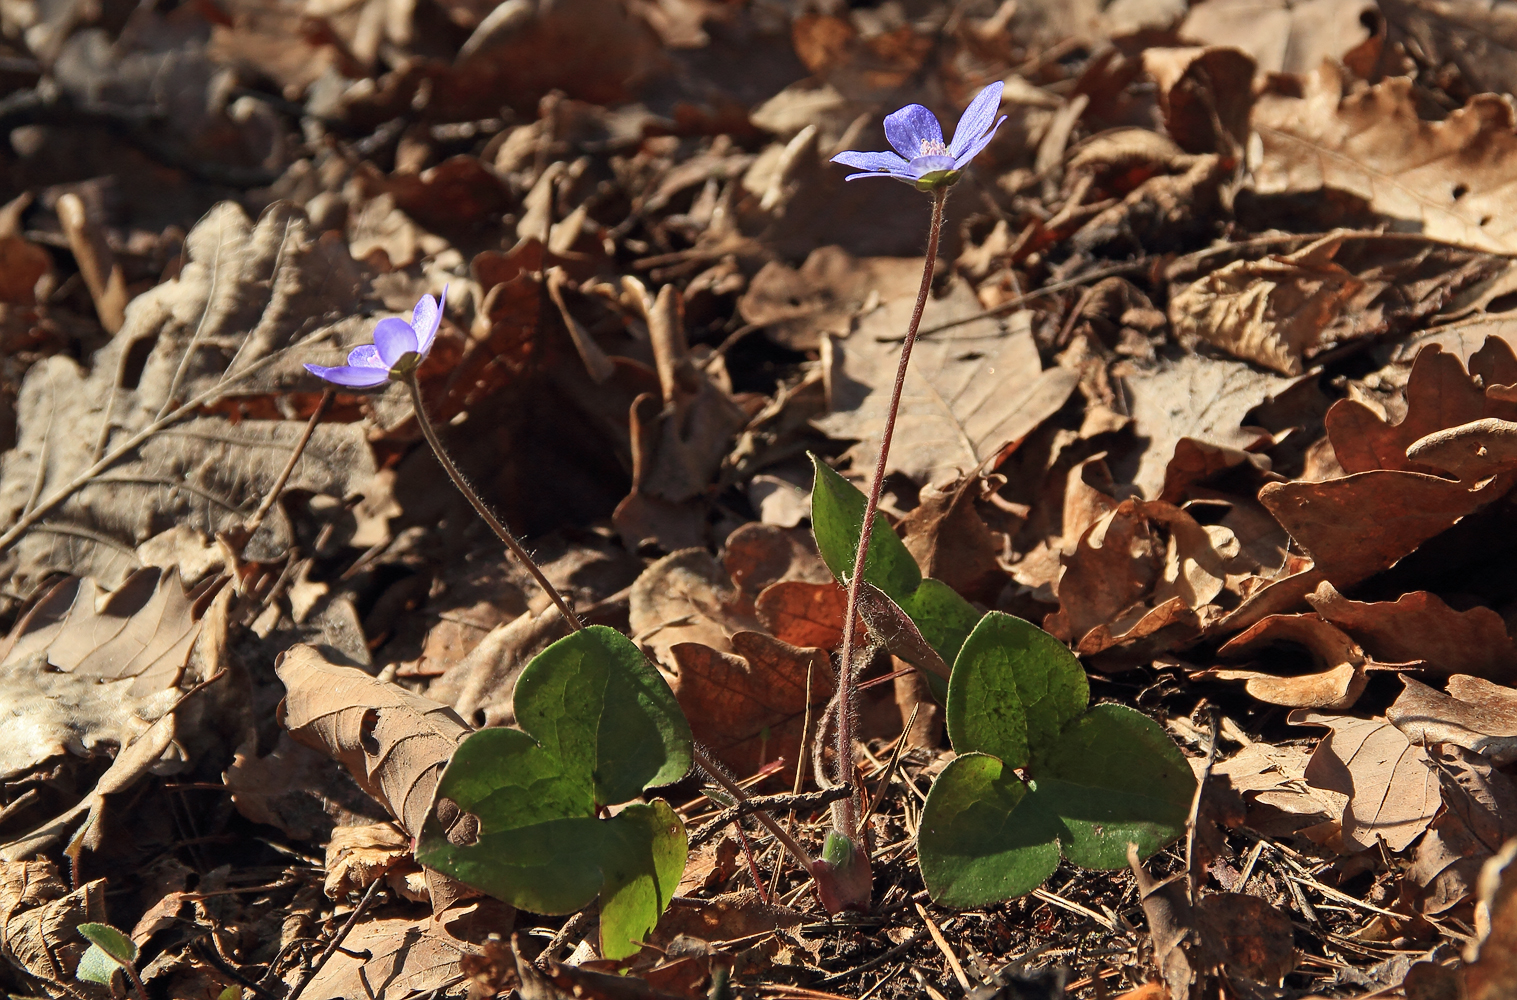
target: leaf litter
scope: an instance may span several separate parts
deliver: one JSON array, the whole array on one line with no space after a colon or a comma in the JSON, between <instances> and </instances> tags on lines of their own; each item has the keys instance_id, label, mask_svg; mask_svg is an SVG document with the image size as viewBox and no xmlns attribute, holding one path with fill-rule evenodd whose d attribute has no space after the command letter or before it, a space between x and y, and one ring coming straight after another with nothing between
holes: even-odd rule
<instances>
[{"instance_id":1,"label":"leaf litter","mask_svg":"<svg viewBox=\"0 0 1517 1000\"><path fill-rule=\"evenodd\" d=\"M0 229L0 675L0 986L33 996L104 995L77 977L87 923L131 927L149 993L172 996L709 996L719 980L742 996L981 996L1012 982L1023 996L1507 996L1511 991L1517 673L1509 523L1517 463L1517 328L1511 325L1511 14L1474 3L1146 4L799 7L746 4L267 4L233 1L165 7L14 4L0 12L11 147ZM915 854L926 789L952 758L928 674L943 660L882 591L870 606L860 755L879 890L870 917L828 921L767 830L693 779L658 791L690 829L723 820L640 955L619 965L597 954L596 917L522 914L415 864L413 846L454 746L477 727L515 725L512 689L525 664L568 629L440 475L401 393L326 395L301 365L337 363L380 319L448 286L448 311L418 378L449 447L590 623L623 631L664 671L699 740L808 844L821 838L812 775L822 761L844 600L810 537L810 451L855 483L873 469L895 355L921 267L920 204L886 185L843 185L831 154L881 146L880 112L916 100L948 120L995 79L1009 120L954 195L881 508L922 572L977 604L1044 624L1083 660L1095 700L1142 712L1179 737L1202 784L1182 843L1128 873L1061 867L1036 893L981 909L928 909Z\"/></svg>"}]
</instances>

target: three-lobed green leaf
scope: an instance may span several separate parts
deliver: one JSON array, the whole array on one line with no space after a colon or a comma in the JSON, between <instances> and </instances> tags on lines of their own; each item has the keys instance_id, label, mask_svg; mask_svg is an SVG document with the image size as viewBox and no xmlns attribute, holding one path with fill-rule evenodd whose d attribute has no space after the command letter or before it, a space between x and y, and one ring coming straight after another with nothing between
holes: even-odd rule
<instances>
[{"instance_id":1,"label":"three-lobed green leaf","mask_svg":"<svg viewBox=\"0 0 1517 1000\"><path fill-rule=\"evenodd\" d=\"M574 633L540 653L519 677L513 703L521 730L489 729L473 733L460 744L438 783L436 802L418 841L417 858L423 863L528 911L551 914L573 912L600 896L602 951L609 958L628 957L657 922L683 872L687 844L683 822L663 800L629 805L607 820L599 816L606 808L633 799L646 789L676 782L688 771L693 757L689 724L665 681L630 640L610 628L595 626Z\"/></svg>"},{"instance_id":2,"label":"three-lobed green leaf","mask_svg":"<svg viewBox=\"0 0 1517 1000\"><path fill-rule=\"evenodd\" d=\"M991 611L965 641L952 670L947 701L947 725L957 756L935 781L924 808L917 852L924 881L936 902L961 907L983 906L1032 891L1054 872L1061 854L1076 864L1095 869L1125 868L1129 841L1146 857L1183 831L1196 781L1183 755L1154 720L1122 705L1099 705L1087 711L1088 687L1082 666L1062 643L1021 619Z\"/></svg>"}]
</instances>

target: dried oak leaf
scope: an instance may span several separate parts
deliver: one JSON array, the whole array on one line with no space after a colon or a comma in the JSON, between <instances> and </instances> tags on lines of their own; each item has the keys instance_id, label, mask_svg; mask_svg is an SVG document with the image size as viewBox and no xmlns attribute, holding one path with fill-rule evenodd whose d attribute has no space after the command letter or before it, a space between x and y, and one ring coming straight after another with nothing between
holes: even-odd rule
<instances>
[{"instance_id":1,"label":"dried oak leaf","mask_svg":"<svg viewBox=\"0 0 1517 1000\"><path fill-rule=\"evenodd\" d=\"M1208 0L1192 7L1179 29L1180 38L1213 46L1235 46L1253 56L1260 73L1288 73L1304 75L1318 68L1325 58L1341 59L1370 39L1372 32L1364 18L1375 16L1381 8L1370 0Z\"/></svg>"},{"instance_id":2,"label":"dried oak leaf","mask_svg":"<svg viewBox=\"0 0 1517 1000\"><path fill-rule=\"evenodd\" d=\"M1165 502L1126 499L1087 528L1073 552L1063 558L1065 570L1058 584L1059 610L1045 618L1044 629L1070 643L1084 656L1145 640L1140 648L1149 652L1168 648L1195 635L1203 624L1200 613L1221 594L1240 546L1229 530L1214 525L1202 526L1187 513Z\"/></svg>"},{"instance_id":3,"label":"dried oak leaf","mask_svg":"<svg viewBox=\"0 0 1517 1000\"><path fill-rule=\"evenodd\" d=\"M1303 776L1310 786L1348 796L1342 815L1342 840L1353 851L1369 849L1382 839L1390 851L1401 851L1426 829L1442 803L1436 777L1429 765L1426 752L1387 720L1323 714L1299 708L1288 715L1290 724L1327 727L1331 732L1318 743Z\"/></svg>"},{"instance_id":4,"label":"dried oak leaf","mask_svg":"<svg viewBox=\"0 0 1517 1000\"><path fill-rule=\"evenodd\" d=\"M1246 746L1232 757L1214 764L1213 775L1227 781L1232 789L1243 795L1248 810L1247 821L1250 828L1271 836L1286 836L1304 828L1333 821L1342 815L1348 797L1337 792L1312 786L1304 776L1312 754L1300 746L1276 746L1262 741Z\"/></svg>"},{"instance_id":5,"label":"dried oak leaf","mask_svg":"<svg viewBox=\"0 0 1517 1000\"><path fill-rule=\"evenodd\" d=\"M430 918L380 917L359 922L344 940L344 947L335 952L305 987L311 997L365 997L374 1000L396 1000L432 993L461 979L460 958L475 949L448 933L443 921ZM305 973L298 962L286 976L292 987Z\"/></svg>"},{"instance_id":6,"label":"dried oak leaf","mask_svg":"<svg viewBox=\"0 0 1517 1000\"><path fill-rule=\"evenodd\" d=\"M1321 617L1348 632L1375 659L1385 663L1425 662L1424 671L1438 675L1466 674L1496 680L1517 680L1517 648L1500 614L1482 605L1458 612L1436 595L1425 591L1410 592L1393 601L1359 602L1346 598L1326 581L1305 598Z\"/></svg>"},{"instance_id":7,"label":"dried oak leaf","mask_svg":"<svg viewBox=\"0 0 1517 1000\"><path fill-rule=\"evenodd\" d=\"M1306 362L1325 351L1354 340L1400 334L1446 305L1455 293L1506 266L1501 258L1415 236L1396 234L1365 236L1332 234L1290 254L1235 261L1209 273L1170 297L1170 321L1181 342L1204 341L1240 357L1288 375L1300 374Z\"/></svg>"},{"instance_id":8,"label":"dried oak leaf","mask_svg":"<svg viewBox=\"0 0 1517 1000\"><path fill-rule=\"evenodd\" d=\"M66 752L89 757L124 745L173 706L181 694L179 686L202 630L204 608L183 591L176 573L163 574L155 569L138 571L104 601L94 580L69 579L57 585L33 606L0 647L0 684L5 688L11 724L0 728L0 778L12 778Z\"/></svg>"},{"instance_id":9,"label":"dried oak leaf","mask_svg":"<svg viewBox=\"0 0 1517 1000\"><path fill-rule=\"evenodd\" d=\"M1485 755L1498 767L1517 761L1517 690L1476 677L1458 674L1448 678L1445 694L1403 674L1404 691L1386 711L1386 717L1414 742L1423 745L1437 743L1454 745Z\"/></svg>"},{"instance_id":10,"label":"dried oak leaf","mask_svg":"<svg viewBox=\"0 0 1517 1000\"><path fill-rule=\"evenodd\" d=\"M1311 655L1317 672L1291 676L1285 676L1254 670L1215 668L1191 675L1193 679L1244 680L1247 693L1260 701L1292 708L1326 708L1341 710L1351 707L1362 692L1367 682L1364 651L1338 628L1314 614L1267 616L1222 646L1217 655L1224 658L1253 658L1262 651L1282 643L1304 647Z\"/></svg>"},{"instance_id":11,"label":"dried oak leaf","mask_svg":"<svg viewBox=\"0 0 1517 1000\"><path fill-rule=\"evenodd\" d=\"M778 261L769 261L753 278L737 306L745 322L762 328L769 339L793 350L816 350L825 336L847 337L854 317L888 295L894 297L910 294L913 263L892 258L856 259L840 247L831 245L813 249L799 269Z\"/></svg>"},{"instance_id":12,"label":"dried oak leaf","mask_svg":"<svg viewBox=\"0 0 1517 1000\"><path fill-rule=\"evenodd\" d=\"M1182 437L1206 444L1244 450L1270 439L1264 429L1247 429L1242 422L1250 410L1291 386L1291 379L1262 372L1245 363L1202 356L1189 352L1174 360L1163 359L1153 364L1120 362L1111 369L1126 388L1136 432L1149 440L1132 481L1149 497L1157 498L1163 489L1167 468Z\"/></svg>"},{"instance_id":13,"label":"dried oak leaf","mask_svg":"<svg viewBox=\"0 0 1517 1000\"><path fill-rule=\"evenodd\" d=\"M105 879L93 880L70 893L58 875L57 865L48 859L0 861L0 955L33 986L49 998L103 998L111 996L111 991L102 985L75 980L76 966L90 944L76 929L79 923L105 921Z\"/></svg>"},{"instance_id":14,"label":"dried oak leaf","mask_svg":"<svg viewBox=\"0 0 1517 1000\"><path fill-rule=\"evenodd\" d=\"M1461 747L1444 745L1429 748L1429 760L1436 767L1443 791L1444 808L1417 846L1409 876L1422 890L1418 902L1420 911L1429 915L1444 912L1473 895L1483 863L1513 837L1517 837L1517 783L1498 770L1491 759Z\"/></svg>"},{"instance_id":15,"label":"dried oak leaf","mask_svg":"<svg viewBox=\"0 0 1517 1000\"><path fill-rule=\"evenodd\" d=\"M1479 94L1441 121L1421 121L1411 78L1390 77L1361 91L1350 92L1342 70L1330 63L1318 67L1304 79L1299 96L1267 91L1255 102L1252 125L1262 140L1262 154L1253 169L1252 191L1265 199L1326 194L1318 201L1326 206L1345 197L1360 200L1373 214L1398 223L1415 225L1427 237L1495 253L1517 251L1517 226L1512 209L1517 193L1513 164L1517 162L1517 126L1511 107L1497 94Z\"/></svg>"},{"instance_id":16,"label":"dried oak leaf","mask_svg":"<svg viewBox=\"0 0 1517 1000\"><path fill-rule=\"evenodd\" d=\"M794 646L759 631L739 631L730 636L730 654L699 643L682 642L669 649L675 666L667 671L672 689L691 724L694 739L709 747L728 768L742 776L753 774L763 766L783 756L787 774L794 774L808 713L816 720L833 694L833 670L827 653L821 649Z\"/></svg>"},{"instance_id":17,"label":"dried oak leaf","mask_svg":"<svg viewBox=\"0 0 1517 1000\"><path fill-rule=\"evenodd\" d=\"M941 487L929 484L920 491L918 504L902 521L903 542L925 575L941 580L962 595L973 600L993 601L1006 581L1006 574L997 557L1006 547L1004 534L992 530L976 507L976 501L991 499L1005 480L999 477L972 476Z\"/></svg>"},{"instance_id":18,"label":"dried oak leaf","mask_svg":"<svg viewBox=\"0 0 1517 1000\"><path fill-rule=\"evenodd\" d=\"M345 766L366 793L385 806L408 833L417 836L426 817L438 781L458 742L471 731L452 709L371 676L358 669L332 663L310 646L296 645L281 655L275 669L288 691L279 708L279 721L297 741L325 753Z\"/></svg>"},{"instance_id":19,"label":"dried oak leaf","mask_svg":"<svg viewBox=\"0 0 1517 1000\"><path fill-rule=\"evenodd\" d=\"M235 376L318 328L322 316L336 319L356 311L359 273L340 242L318 238L298 209L276 202L253 224L235 204L222 202L197 224L185 240L186 263L179 276L138 295L128 308L124 327L95 356L87 373L68 357L57 354L29 370L18 403L18 442L0 463L0 523L10 525L89 469L97 458L187 400L222 384L228 396L269 393L308 384L301 352L288 352L243 381ZM52 572L88 576L113 589L139 564L134 551L141 543L175 525L187 525L208 536L243 525L276 483L304 429L303 422L195 415L163 429L49 509L4 554L0 567L9 577L8 598L24 597ZM358 424L318 424L284 489L346 499L363 493L376 470L363 428ZM290 524L277 503L248 544L249 559L278 558L292 541ZM357 337L362 322L353 318L334 330Z\"/></svg>"},{"instance_id":20,"label":"dried oak leaf","mask_svg":"<svg viewBox=\"0 0 1517 1000\"><path fill-rule=\"evenodd\" d=\"M1043 370L1032 331L1031 312L1010 316L1005 333L996 319L981 317L982 307L966 283L956 281L944 297L928 299L922 322L924 332L944 323L968 322L924 336L915 347L902 396L896 430L885 471L903 473L923 484L952 480L990 466L1062 407L1079 380L1078 372L1060 367ZM898 364L900 345L914 302L894 298L860 319L856 331L840 345L843 357L840 376L833 381L832 412L814 423L832 437L859 441L847 452L855 468L873 468L878 460L878 445Z\"/></svg>"}]
</instances>

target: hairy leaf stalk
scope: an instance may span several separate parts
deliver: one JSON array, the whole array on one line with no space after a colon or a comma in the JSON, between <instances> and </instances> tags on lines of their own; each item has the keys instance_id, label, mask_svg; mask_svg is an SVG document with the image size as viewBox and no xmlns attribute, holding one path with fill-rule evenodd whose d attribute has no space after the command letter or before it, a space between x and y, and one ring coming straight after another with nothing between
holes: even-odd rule
<instances>
[{"instance_id":1,"label":"hairy leaf stalk","mask_svg":"<svg viewBox=\"0 0 1517 1000\"><path fill-rule=\"evenodd\" d=\"M837 740L838 783L858 785L853 780L854 721L856 716L857 684L852 662L854 655L854 636L860 589L898 411L911 355L931 285L938 249L948 188L944 187L932 191L933 205L923 275L902 349L881 439L877 464L867 495L854 567L848 585L839 670ZM858 793L835 803L833 810L834 829L856 843L862 806Z\"/></svg>"}]
</instances>

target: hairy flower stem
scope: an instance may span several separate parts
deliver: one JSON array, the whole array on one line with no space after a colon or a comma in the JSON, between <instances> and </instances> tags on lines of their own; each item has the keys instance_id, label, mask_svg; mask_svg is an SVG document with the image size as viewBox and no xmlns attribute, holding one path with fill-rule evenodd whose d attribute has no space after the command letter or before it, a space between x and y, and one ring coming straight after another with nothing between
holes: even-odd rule
<instances>
[{"instance_id":1,"label":"hairy flower stem","mask_svg":"<svg viewBox=\"0 0 1517 1000\"><path fill-rule=\"evenodd\" d=\"M562 595L549 580L513 534L485 503L448 455L427 415L416 375L413 370L403 379L412 397L414 411L424 436L434 455L457 487L481 517L525 568L558 608L570 625L577 630L585 628Z\"/></svg>"},{"instance_id":2,"label":"hairy flower stem","mask_svg":"<svg viewBox=\"0 0 1517 1000\"><path fill-rule=\"evenodd\" d=\"M859 595L894 429L910 358L931 286L948 190L944 187L932 191L933 205L923 274L909 326L903 344L881 440L875 472L868 491L854 567L848 585L839 668L837 738L837 779L839 784L853 784L853 725L856 712L857 685L852 660L854 653L853 642ZM833 814L835 829L851 840L857 838L861 801L858 793L836 803Z\"/></svg>"}]
</instances>

